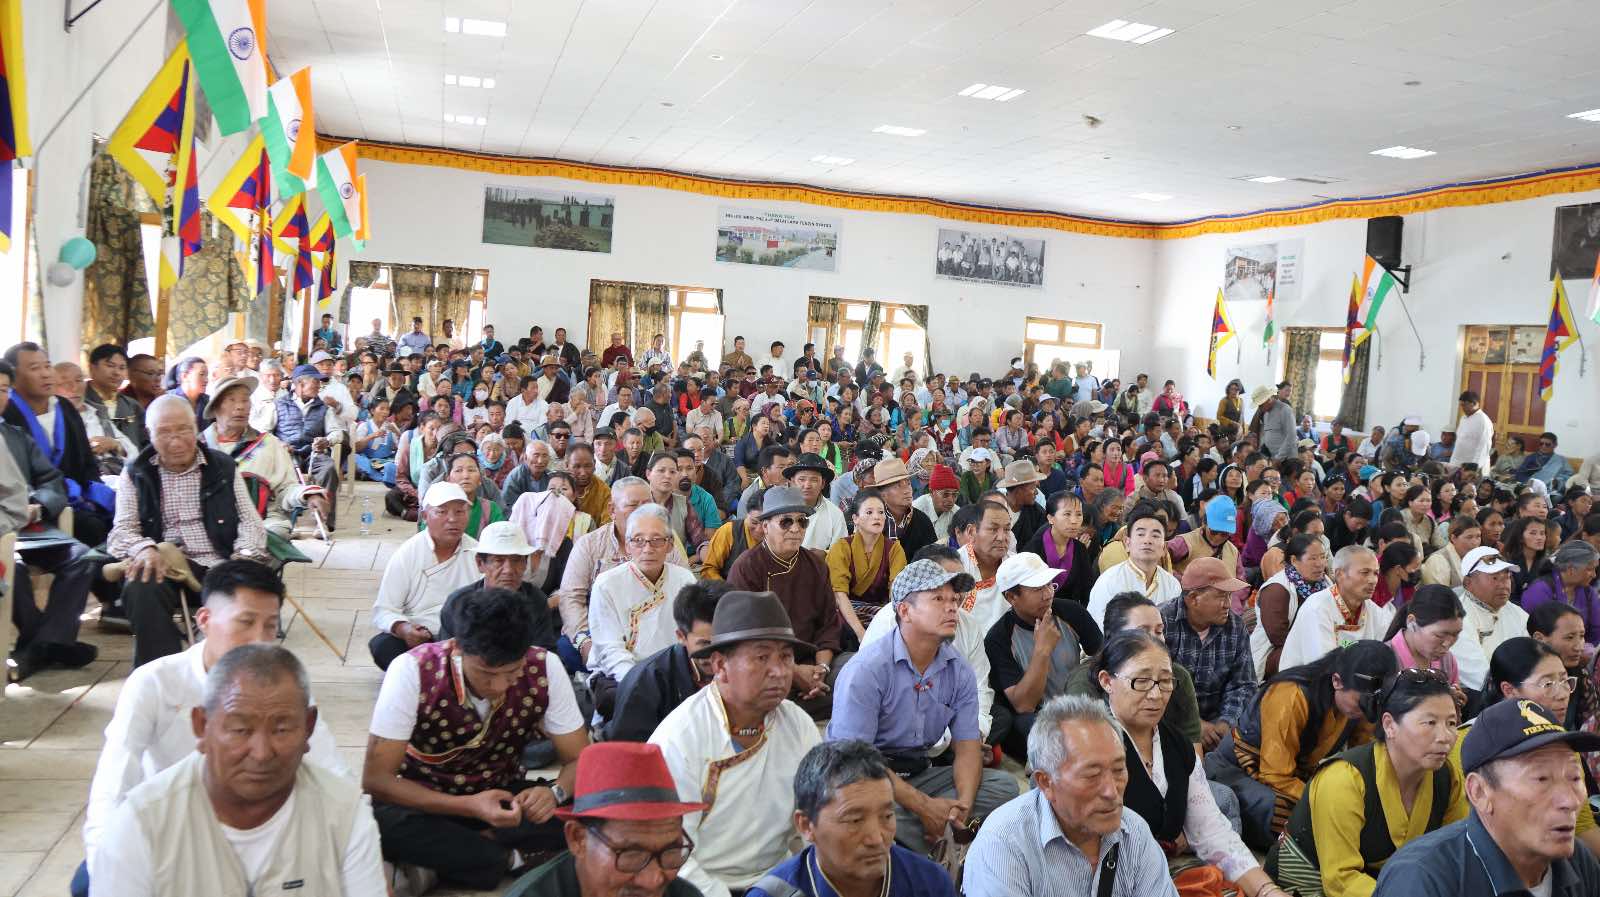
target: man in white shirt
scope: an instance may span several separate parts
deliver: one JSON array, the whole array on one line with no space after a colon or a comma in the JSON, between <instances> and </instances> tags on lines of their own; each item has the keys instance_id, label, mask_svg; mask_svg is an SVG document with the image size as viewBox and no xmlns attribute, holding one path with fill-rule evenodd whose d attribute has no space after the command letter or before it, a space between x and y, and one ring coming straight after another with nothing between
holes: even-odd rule
<instances>
[{"instance_id":1,"label":"man in white shirt","mask_svg":"<svg viewBox=\"0 0 1600 897\"><path fill-rule=\"evenodd\" d=\"M1122 592L1133 591L1144 595L1159 607L1182 594L1180 581L1160 565L1165 540L1165 526L1158 512L1160 506L1150 502L1142 502L1126 526L1128 558L1102 573L1092 587L1087 610L1103 630L1105 610L1111 599Z\"/></svg>"},{"instance_id":2,"label":"man in white shirt","mask_svg":"<svg viewBox=\"0 0 1600 897\"><path fill-rule=\"evenodd\" d=\"M759 374L762 367L771 365L771 377L784 378L789 371L785 369L789 366L782 360L786 346L782 341L772 341L769 354L757 361L755 365Z\"/></svg>"},{"instance_id":3,"label":"man in white shirt","mask_svg":"<svg viewBox=\"0 0 1600 897\"><path fill-rule=\"evenodd\" d=\"M384 880L378 831L366 796L356 783L305 760L317 721L317 708L311 704L305 669L289 650L270 644L244 644L223 655L206 675L201 704L192 710L192 729L199 749L131 791L105 825L103 841L89 859L95 897L153 897L169 895L302 893L346 897L386 897L389 888Z\"/></svg>"},{"instance_id":4,"label":"man in white shirt","mask_svg":"<svg viewBox=\"0 0 1600 897\"><path fill-rule=\"evenodd\" d=\"M1468 390L1460 394L1459 405L1462 416L1457 426L1454 446L1450 459L1451 464L1457 466L1467 463L1476 464L1480 475L1486 475L1490 468L1494 434L1494 423L1482 409L1480 396L1476 391Z\"/></svg>"},{"instance_id":5,"label":"man in white shirt","mask_svg":"<svg viewBox=\"0 0 1600 897\"><path fill-rule=\"evenodd\" d=\"M628 414L630 421L635 411L634 398L634 391L631 386L623 385L618 388L616 401L608 405L601 411L597 423L597 427L602 428L612 427L612 419L614 415L620 412Z\"/></svg>"},{"instance_id":6,"label":"man in white shirt","mask_svg":"<svg viewBox=\"0 0 1600 897\"><path fill-rule=\"evenodd\" d=\"M1378 458L1383 446L1386 436L1385 428L1381 426L1374 426L1368 438L1360 443L1356 449L1356 453L1375 462Z\"/></svg>"},{"instance_id":7,"label":"man in white shirt","mask_svg":"<svg viewBox=\"0 0 1600 897\"><path fill-rule=\"evenodd\" d=\"M276 640L285 588L282 580L266 566L250 560L229 560L210 568L202 583L202 604L194 618L205 637L181 653L159 658L133 670L121 689L93 777L83 831L86 856L81 889L75 880L73 893L87 893L87 865L92 862L118 802L135 787L179 762L195 750L195 737L191 723L191 711L200 706L207 672L230 650L244 644L273 644ZM319 719L310 732L308 760L352 780L327 725Z\"/></svg>"},{"instance_id":8,"label":"man in white shirt","mask_svg":"<svg viewBox=\"0 0 1600 897\"><path fill-rule=\"evenodd\" d=\"M648 502L628 515L625 534L628 562L601 573L594 581L589 599L589 626L593 645L588 661L589 668L618 682L641 660L676 642L672 606L680 589L695 582L695 576L686 568L667 562L675 547L667 509Z\"/></svg>"},{"instance_id":9,"label":"man in white shirt","mask_svg":"<svg viewBox=\"0 0 1600 897\"><path fill-rule=\"evenodd\" d=\"M1456 590L1467 614L1460 635L1450 651L1457 662L1462 688L1480 690L1484 687L1493 651L1507 639L1527 635L1528 612L1509 602L1512 586L1512 576L1519 568L1505 560L1497 547L1481 546L1467 553L1462 562L1463 585Z\"/></svg>"},{"instance_id":10,"label":"man in white shirt","mask_svg":"<svg viewBox=\"0 0 1600 897\"><path fill-rule=\"evenodd\" d=\"M378 632L368 643L375 664L386 670L394 658L417 646L433 641L439 629L442 608L446 598L454 591L479 579L474 557L475 540L464 534L470 510L466 494L459 485L445 481L430 484L423 498L420 513L426 528L402 543L387 563L372 610L372 622Z\"/></svg>"},{"instance_id":11,"label":"man in white shirt","mask_svg":"<svg viewBox=\"0 0 1600 897\"><path fill-rule=\"evenodd\" d=\"M1331 568L1332 586L1310 596L1299 608L1285 640L1279 663L1280 670L1312 662L1332 650L1360 640L1383 640L1394 613L1393 605L1381 607L1370 600L1378 580L1378 557L1372 550L1360 545L1349 545L1335 554ZM1355 623L1348 622L1354 613Z\"/></svg>"},{"instance_id":12,"label":"man in white shirt","mask_svg":"<svg viewBox=\"0 0 1600 897\"><path fill-rule=\"evenodd\" d=\"M752 420L762 415L768 405L776 404L782 407L787 406L788 401L778 390L783 381L774 375L763 382L763 392L755 395L751 399L750 415Z\"/></svg>"},{"instance_id":13,"label":"man in white shirt","mask_svg":"<svg viewBox=\"0 0 1600 897\"><path fill-rule=\"evenodd\" d=\"M322 376L324 381L318 397L340 418L341 429L348 433L353 429L360 409L358 404L341 378L334 375L335 363L334 357L326 352L318 351L311 356L310 362Z\"/></svg>"},{"instance_id":14,"label":"man in white shirt","mask_svg":"<svg viewBox=\"0 0 1600 897\"><path fill-rule=\"evenodd\" d=\"M540 397L540 388L538 379L530 375L522 378L519 382L520 392L507 402L505 408L505 417L508 422L518 422L526 433L532 434L547 423L548 413L548 406L545 400Z\"/></svg>"}]
</instances>

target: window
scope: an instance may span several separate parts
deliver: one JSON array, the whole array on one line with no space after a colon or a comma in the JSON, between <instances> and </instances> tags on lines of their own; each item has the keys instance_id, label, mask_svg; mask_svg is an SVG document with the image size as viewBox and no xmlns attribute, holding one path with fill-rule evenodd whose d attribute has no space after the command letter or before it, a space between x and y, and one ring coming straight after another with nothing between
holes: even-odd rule
<instances>
[{"instance_id":1,"label":"window","mask_svg":"<svg viewBox=\"0 0 1600 897\"><path fill-rule=\"evenodd\" d=\"M1108 380L1120 376L1120 351L1102 349L1103 329L1101 324L1032 316L1025 319L1024 346L1024 364L1033 363L1043 372L1059 361L1074 365L1081 362L1089 364L1091 373L1102 380Z\"/></svg>"},{"instance_id":2,"label":"window","mask_svg":"<svg viewBox=\"0 0 1600 897\"><path fill-rule=\"evenodd\" d=\"M390 267L382 266L370 287L352 287L351 292L351 307L348 338L353 346L353 337L368 334L367 328L373 319L382 320L382 328L385 333L394 333L396 320L392 299Z\"/></svg>"},{"instance_id":3,"label":"window","mask_svg":"<svg viewBox=\"0 0 1600 897\"><path fill-rule=\"evenodd\" d=\"M1343 373L1343 357L1345 334L1344 328L1319 328L1319 354L1313 373L1315 385L1313 395L1311 413L1316 422L1331 422L1338 414L1344 390ZM1280 344L1276 366L1278 381L1286 379L1286 356Z\"/></svg>"},{"instance_id":4,"label":"window","mask_svg":"<svg viewBox=\"0 0 1600 897\"><path fill-rule=\"evenodd\" d=\"M720 310L717 291L703 288L673 287L668 291L667 324L668 351L673 359L681 361L695 350L697 343L702 343L709 364L715 366L720 359L725 320Z\"/></svg>"},{"instance_id":5,"label":"window","mask_svg":"<svg viewBox=\"0 0 1600 897\"><path fill-rule=\"evenodd\" d=\"M873 347L880 365L891 374L902 367L904 353L912 354L911 368L920 372L924 370L925 330L913 321L905 307L890 303L879 303L880 314L878 334ZM840 300L841 317L836 343L844 346L847 359L859 360L865 324L870 312L871 302L851 300ZM825 340L817 340L814 333L811 342L817 343L819 358L830 357L831 348Z\"/></svg>"}]
</instances>

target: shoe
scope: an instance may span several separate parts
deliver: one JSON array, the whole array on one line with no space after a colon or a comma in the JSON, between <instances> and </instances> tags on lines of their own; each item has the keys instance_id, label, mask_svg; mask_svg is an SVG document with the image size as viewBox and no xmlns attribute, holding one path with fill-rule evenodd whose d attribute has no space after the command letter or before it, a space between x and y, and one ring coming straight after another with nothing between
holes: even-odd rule
<instances>
[{"instance_id":1,"label":"shoe","mask_svg":"<svg viewBox=\"0 0 1600 897\"><path fill-rule=\"evenodd\" d=\"M384 866L385 879L389 886L393 897L421 897L437 883L437 875L432 869L404 864L392 864L385 861Z\"/></svg>"},{"instance_id":2,"label":"shoe","mask_svg":"<svg viewBox=\"0 0 1600 897\"><path fill-rule=\"evenodd\" d=\"M48 668L50 663L41 645L30 645L27 647L13 652L6 662L7 673L5 678L9 682L21 682L38 672Z\"/></svg>"},{"instance_id":3,"label":"shoe","mask_svg":"<svg viewBox=\"0 0 1600 897\"><path fill-rule=\"evenodd\" d=\"M94 645L80 641L69 644L49 643L43 646L45 656L52 664L74 669L82 668L95 661L98 656L98 648Z\"/></svg>"}]
</instances>

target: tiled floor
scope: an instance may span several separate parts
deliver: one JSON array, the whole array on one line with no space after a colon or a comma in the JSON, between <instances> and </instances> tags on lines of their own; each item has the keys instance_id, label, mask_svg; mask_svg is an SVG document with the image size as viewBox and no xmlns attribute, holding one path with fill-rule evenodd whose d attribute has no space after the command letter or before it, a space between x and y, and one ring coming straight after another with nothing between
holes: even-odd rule
<instances>
[{"instance_id":1,"label":"tiled floor","mask_svg":"<svg viewBox=\"0 0 1600 897\"><path fill-rule=\"evenodd\" d=\"M21 684L8 686L0 710L0 897L62 897L83 854L81 838L82 815L96 759L120 686L130 669L132 647L130 635L101 631L95 622L84 622L82 638L100 646L100 660L82 670L42 672ZM290 566L284 573L290 593L349 660L342 662L313 634L304 617L288 606L285 613L286 644L307 664L320 710L351 767L359 770L371 709L382 677L367 654L368 616L384 562L415 525L382 516L381 495L372 484L363 484L358 495L372 495L377 519L372 536L359 536L359 496L354 509L340 514L341 526L331 546L315 540L296 543L315 563Z\"/></svg>"}]
</instances>

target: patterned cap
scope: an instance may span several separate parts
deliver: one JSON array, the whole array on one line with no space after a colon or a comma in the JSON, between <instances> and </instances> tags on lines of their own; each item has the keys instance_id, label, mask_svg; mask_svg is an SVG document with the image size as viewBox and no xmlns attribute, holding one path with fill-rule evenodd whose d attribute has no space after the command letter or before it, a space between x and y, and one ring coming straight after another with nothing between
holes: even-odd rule
<instances>
[{"instance_id":1,"label":"patterned cap","mask_svg":"<svg viewBox=\"0 0 1600 897\"><path fill-rule=\"evenodd\" d=\"M891 599L896 606L912 593L935 590L949 582L957 592L965 592L974 588L974 578L964 571L950 572L933 559L924 559L908 564L894 580L891 587Z\"/></svg>"}]
</instances>

